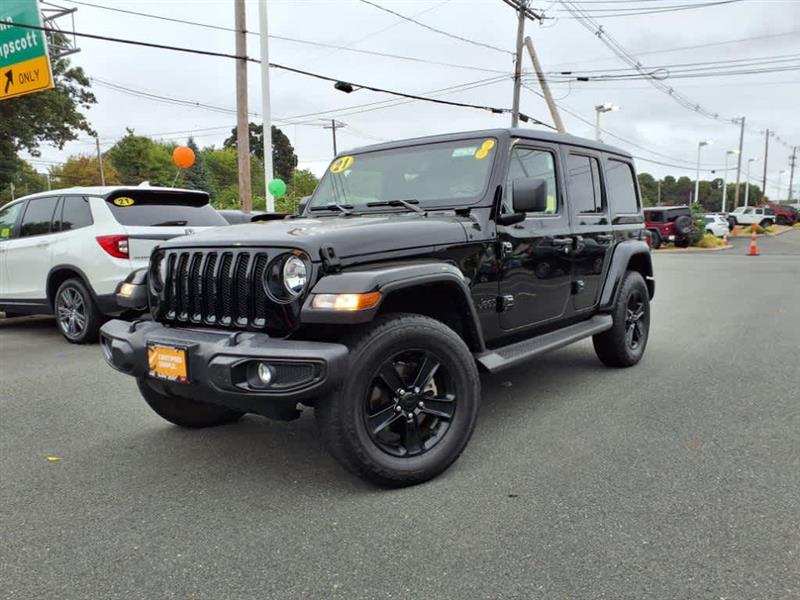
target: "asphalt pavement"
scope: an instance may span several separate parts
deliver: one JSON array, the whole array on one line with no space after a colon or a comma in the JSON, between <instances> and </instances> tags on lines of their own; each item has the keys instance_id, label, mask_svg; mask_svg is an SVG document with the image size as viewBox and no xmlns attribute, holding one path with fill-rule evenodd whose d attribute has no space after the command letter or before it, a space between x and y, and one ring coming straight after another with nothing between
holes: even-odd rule
<instances>
[{"instance_id":1,"label":"asphalt pavement","mask_svg":"<svg viewBox=\"0 0 800 600\"><path fill-rule=\"evenodd\" d=\"M586 341L497 376L483 376L483 403L476 433L460 460L438 480L409 489L389 491L373 487L344 472L323 449L310 412L291 424L250 417L235 425L199 431L182 430L159 419L140 399L133 380L106 367L97 346L71 346L60 338L51 319L0 320L0 599L428 598L441 599L798 599L800 595L800 230L758 241L761 257L744 257L749 240L735 240L732 251L655 255L657 287L649 346L641 364L621 371L603 367Z\"/></svg>"}]
</instances>

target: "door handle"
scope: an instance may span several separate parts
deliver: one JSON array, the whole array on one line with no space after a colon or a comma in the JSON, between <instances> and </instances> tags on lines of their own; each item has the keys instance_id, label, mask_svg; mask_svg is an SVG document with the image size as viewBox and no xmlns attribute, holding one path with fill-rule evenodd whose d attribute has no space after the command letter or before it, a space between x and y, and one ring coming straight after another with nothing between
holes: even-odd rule
<instances>
[{"instance_id":1,"label":"door handle","mask_svg":"<svg viewBox=\"0 0 800 600\"><path fill-rule=\"evenodd\" d=\"M551 242L553 246L565 247L569 247L573 245L573 239L568 237L554 237Z\"/></svg>"},{"instance_id":2,"label":"door handle","mask_svg":"<svg viewBox=\"0 0 800 600\"><path fill-rule=\"evenodd\" d=\"M614 236L610 234L600 234L597 236L597 240L602 242L606 242L614 240Z\"/></svg>"}]
</instances>

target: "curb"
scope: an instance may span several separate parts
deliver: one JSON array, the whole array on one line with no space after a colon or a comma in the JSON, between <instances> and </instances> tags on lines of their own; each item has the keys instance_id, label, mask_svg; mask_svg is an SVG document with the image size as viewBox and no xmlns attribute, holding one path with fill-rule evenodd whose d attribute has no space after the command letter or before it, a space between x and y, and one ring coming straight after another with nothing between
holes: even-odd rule
<instances>
[{"instance_id":1,"label":"curb","mask_svg":"<svg viewBox=\"0 0 800 600\"><path fill-rule=\"evenodd\" d=\"M718 247L712 248L701 248L697 247L681 248L668 248L655 250L651 250L652 252L657 253L696 253L720 251L729 250L735 247L732 244L727 246Z\"/></svg>"}]
</instances>

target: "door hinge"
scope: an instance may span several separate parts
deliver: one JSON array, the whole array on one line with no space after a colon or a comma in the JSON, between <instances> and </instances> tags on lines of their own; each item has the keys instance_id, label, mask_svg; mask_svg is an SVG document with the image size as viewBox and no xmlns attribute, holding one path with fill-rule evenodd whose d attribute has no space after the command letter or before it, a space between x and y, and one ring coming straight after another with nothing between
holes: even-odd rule
<instances>
[{"instance_id":1,"label":"door hinge","mask_svg":"<svg viewBox=\"0 0 800 600\"><path fill-rule=\"evenodd\" d=\"M513 246L511 242L505 241L501 243L501 257L504 257L512 254L513 252Z\"/></svg>"},{"instance_id":2,"label":"door hinge","mask_svg":"<svg viewBox=\"0 0 800 600\"><path fill-rule=\"evenodd\" d=\"M496 307L497 312L504 312L509 310L513 308L514 304L514 295L509 294L497 296Z\"/></svg>"},{"instance_id":3,"label":"door hinge","mask_svg":"<svg viewBox=\"0 0 800 600\"><path fill-rule=\"evenodd\" d=\"M327 273L336 273L341 271L341 263L331 244L326 244L321 247L319 251L323 264L324 268Z\"/></svg>"}]
</instances>

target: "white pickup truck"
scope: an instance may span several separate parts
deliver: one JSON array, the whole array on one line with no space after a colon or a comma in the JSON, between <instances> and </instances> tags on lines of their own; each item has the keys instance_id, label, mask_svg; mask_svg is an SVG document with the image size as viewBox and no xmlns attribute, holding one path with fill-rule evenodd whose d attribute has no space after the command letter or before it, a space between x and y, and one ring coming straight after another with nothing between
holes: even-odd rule
<instances>
[{"instance_id":1,"label":"white pickup truck","mask_svg":"<svg viewBox=\"0 0 800 600\"><path fill-rule=\"evenodd\" d=\"M750 225L755 224L764 227L769 227L775 223L775 213L773 209L756 207L739 207L729 214L735 219L736 224L741 225Z\"/></svg>"}]
</instances>

